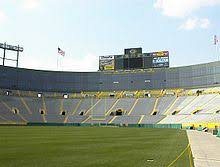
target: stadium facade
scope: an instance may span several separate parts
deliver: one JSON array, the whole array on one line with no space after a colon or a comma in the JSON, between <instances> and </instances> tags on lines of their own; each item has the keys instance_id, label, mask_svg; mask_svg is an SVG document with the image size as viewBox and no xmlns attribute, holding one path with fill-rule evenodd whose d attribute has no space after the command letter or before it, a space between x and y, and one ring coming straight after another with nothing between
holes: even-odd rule
<instances>
[{"instance_id":1,"label":"stadium facade","mask_svg":"<svg viewBox=\"0 0 220 167\"><path fill-rule=\"evenodd\" d=\"M206 87L215 86L220 84L220 62L214 62L210 63L180 67L167 68L124 71L104 72L72 72L50 71L35 70L0 66L0 88L5 89L27 90L30 91L57 92L67 92L75 93L73 92L92 91L107 91L140 90L165 89L178 88L187 88Z\"/></svg>"}]
</instances>

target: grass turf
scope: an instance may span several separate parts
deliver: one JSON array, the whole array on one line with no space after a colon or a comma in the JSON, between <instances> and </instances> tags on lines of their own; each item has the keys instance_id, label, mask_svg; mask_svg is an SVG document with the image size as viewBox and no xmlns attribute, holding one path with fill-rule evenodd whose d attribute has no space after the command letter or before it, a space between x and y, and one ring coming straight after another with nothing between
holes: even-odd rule
<instances>
[{"instance_id":1,"label":"grass turf","mask_svg":"<svg viewBox=\"0 0 220 167\"><path fill-rule=\"evenodd\" d=\"M39 167L43 166L52 167L67 166L88 167L106 166L135 167L133 166L142 167L166 167L188 146L188 139L185 131L172 129L158 129L136 128L121 128L87 127L5 127L0 127L0 166L8 167L12 166L21 167L26 167L34 166ZM172 166L190 166L188 153L187 152Z\"/></svg>"}]
</instances>

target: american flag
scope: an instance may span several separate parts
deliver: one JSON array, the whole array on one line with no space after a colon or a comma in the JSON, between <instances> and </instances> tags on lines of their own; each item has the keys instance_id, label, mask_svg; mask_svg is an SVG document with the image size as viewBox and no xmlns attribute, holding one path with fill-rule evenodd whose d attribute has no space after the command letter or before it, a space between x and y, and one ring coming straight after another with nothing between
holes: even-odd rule
<instances>
[{"instance_id":1,"label":"american flag","mask_svg":"<svg viewBox=\"0 0 220 167\"><path fill-rule=\"evenodd\" d=\"M64 51L58 47L58 54L63 55L61 56L65 56L65 51Z\"/></svg>"},{"instance_id":2,"label":"american flag","mask_svg":"<svg viewBox=\"0 0 220 167\"><path fill-rule=\"evenodd\" d=\"M218 45L217 44L219 41L216 34L215 36L214 34L214 45Z\"/></svg>"}]
</instances>

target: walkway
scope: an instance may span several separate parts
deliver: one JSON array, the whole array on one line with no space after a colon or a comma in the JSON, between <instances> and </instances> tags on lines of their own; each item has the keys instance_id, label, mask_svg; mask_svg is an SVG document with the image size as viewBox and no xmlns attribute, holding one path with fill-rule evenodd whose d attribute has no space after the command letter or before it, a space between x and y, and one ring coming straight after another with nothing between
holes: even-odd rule
<instances>
[{"instance_id":1,"label":"walkway","mask_svg":"<svg viewBox=\"0 0 220 167\"><path fill-rule=\"evenodd\" d=\"M188 130L187 132L193 155L194 159L194 163L195 167L220 167L220 138L216 137L209 133L196 131L192 130Z\"/></svg>"}]
</instances>

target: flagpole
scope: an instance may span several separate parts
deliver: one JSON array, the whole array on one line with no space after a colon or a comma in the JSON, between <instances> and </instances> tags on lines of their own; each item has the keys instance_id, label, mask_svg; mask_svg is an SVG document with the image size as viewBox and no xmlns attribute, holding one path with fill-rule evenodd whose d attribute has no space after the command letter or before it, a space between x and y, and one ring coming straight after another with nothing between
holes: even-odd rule
<instances>
[{"instance_id":1,"label":"flagpole","mask_svg":"<svg viewBox=\"0 0 220 167\"><path fill-rule=\"evenodd\" d=\"M57 71L58 69L58 55L57 57Z\"/></svg>"},{"instance_id":2,"label":"flagpole","mask_svg":"<svg viewBox=\"0 0 220 167\"><path fill-rule=\"evenodd\" d=\"M217 35L214 35L214 42L215 48L215 52L217 59L217 61L219 61L218 48L218 41L219 43Z\"/></svg>"},{"instance_id":3,"label":"flagpole","mask_svg":"<svg viewBox=\"0 0 220 167\"><path fill-rule=\"evenodd\" d=\"M61 50L58 45L58 54L63 56L64 58L65 54L65 51ZM57 70L59 66L59 57L57 57ZM62 64L62 59L60 59L61 61L61 66Z\"/></svg>"},{"instance_id":4,"label":"flagpole","mask_svg":"<svg viewBox=\"0 0 220 167\"><path fill-rule=\"evenodd\" d=\"M219 53L218 49L219 50L218 44L218 40L217 39L216 50L216 54L218 58L218 62L220 60Z\"/></svg>"},{"instance_id":5,"label":"flagpole","mask_svg":"<svg viewBox=\"0 0 220 167\"><path fill-rule=\"evenodd\" d=\"M217 59L218 62L220 59L219 60L218 49L218 40L216 40L215 45L215 52Z\"/></svg>"}]
</instances>

